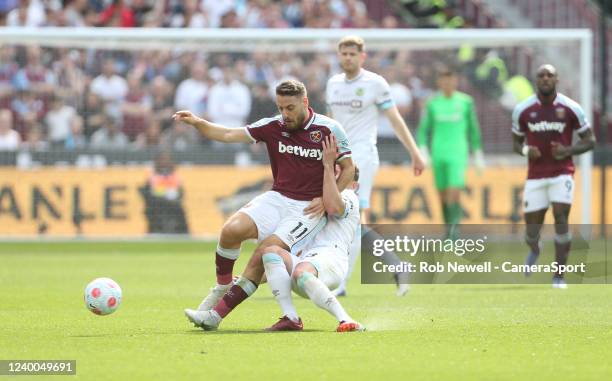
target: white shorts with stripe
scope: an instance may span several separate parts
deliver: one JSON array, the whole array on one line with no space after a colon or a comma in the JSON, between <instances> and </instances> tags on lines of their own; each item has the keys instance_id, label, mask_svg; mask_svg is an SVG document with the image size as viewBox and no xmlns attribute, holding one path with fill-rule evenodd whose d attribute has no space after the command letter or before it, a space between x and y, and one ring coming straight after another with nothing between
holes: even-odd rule
<instances>
[{"instance_id":1,"label":"white shorts with stripe","mask_svg":"<svg viewBox=\"0 0 612 381\"><path fill-rule=\"evenodd\" d=\"M523 207L525 213L546 209L553 203L572 204L575 185L573 177L568 174L564 174L555 177L536 179L528 179L525 184L523 195Z\"/></svg>"},{"instance_id":2,"label":"white shorts with stripe","mask_svg":"<svg viewBox=\"0 0 612 381\"><path fill-rule=\"evenodd\" d=\"M325 226L327 219L325 216L320 218L310 218L304 214L304 209L309 205L310 201L300 201L291 199L275 191L268 191L256 197L238 211L249 216L257 226L258 232L257 240L260 242L272 235L276 235L280 239L293 251L298 249L308 242Z\"/></svg>"}]
</instances>

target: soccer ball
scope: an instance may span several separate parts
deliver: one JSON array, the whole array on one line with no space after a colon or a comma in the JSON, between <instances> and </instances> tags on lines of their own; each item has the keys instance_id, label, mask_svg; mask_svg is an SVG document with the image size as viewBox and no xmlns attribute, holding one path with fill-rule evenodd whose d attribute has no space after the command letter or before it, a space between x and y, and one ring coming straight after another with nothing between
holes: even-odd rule
<instances>
[{"instance_id":1,"label":"soccer ball","mask_svg":"<svg viewBox=\"0 0 612 381\"><path fill-rule=\"evenodd\" d=\"M97 278L88 284L85 289L84 299L86 307L95 314L100 315L107 315L112 313L117 310L121 303L122 291L119 285L113 280L109 278Z\"/></svg>"}]
</instances>

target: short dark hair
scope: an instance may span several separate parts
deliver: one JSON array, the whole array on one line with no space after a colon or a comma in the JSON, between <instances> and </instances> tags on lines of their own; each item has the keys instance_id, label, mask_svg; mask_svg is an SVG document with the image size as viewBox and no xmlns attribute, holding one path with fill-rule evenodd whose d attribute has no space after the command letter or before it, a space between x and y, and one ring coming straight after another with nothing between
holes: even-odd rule
<instances>
[{"instance_id":1,"label":"short dark hair","mask_svg":"<svg viewBox=\"0 0 612 381\"><path fill-rule=\"evenodd\" d=\"M452 67L444 66L438 69L437 73L439 77L450 76L455 76L456 74L456 72Z\"/></svg>"},{"instance_id":2,"label":"short dark hair","mask_svg":"<svg viewBox=\"0 0 612 381\"><path fill-rule=\"evenodd\" d=\"M355 171L353 181L354 181L358 182L359 178L359 169L356 165L355 167Z\"/></svg>"},{"instance_id":3,"label":"short dark hair","mask_svg":"<svg viewBox=\"0 0 612 381\"><path fill-rule=\"evenodd\" d=\"M277 85L276 90L276 94L282 96L294 96L303 97L307 94L305 86L302 82L295 80L286 80Z\"/></svg>"}]
</instances>

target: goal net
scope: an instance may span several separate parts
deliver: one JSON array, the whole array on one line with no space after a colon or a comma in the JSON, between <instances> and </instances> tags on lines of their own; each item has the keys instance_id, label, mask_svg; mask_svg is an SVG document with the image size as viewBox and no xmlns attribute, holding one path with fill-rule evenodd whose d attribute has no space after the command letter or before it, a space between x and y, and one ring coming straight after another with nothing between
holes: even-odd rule
<instances>
[{"instance_id":1,"label":"goal net","mask_svg":"<svg viewBox=\"0 0 612 381\"><path fill-rule=\"evenodd\" d=\"M512 154L511 111L515 104L529 95L535 69L542 63L555 63L560 73L559 90L580 102L589 116L592 109L592 61L591 32L584 30L277 30L60 28L5 28L0 31L0 119L20 134L21 144L0 150L0 237L74 237L140 237L152 234L188 234L195 237L216 236L226 218L256 195L270 188L271 178L264 146L222 145L202 139L191 129L171 121L173 111L187 108L222 124L238 127L275 113L273 86L285 78L297 78L306 84L311 104L318 113L325 113L325 85L329 76L340 71L335 53L337 41L346 34L357 34L365 39L368 56L364 67L384 76L390 84L393 98L414 134L424 102L436 90L435 75L437 68L448 67L460 74L459 89L475 99L488 168L480 176L470 169L464 205L467 212L466 223L517 223L521 221L520 194L526 171L524 158ZM371 218L379 223L440 223L441 217L431 174L414 179L407 168L410 159L385 120L379 122L379 150L382 166L374 187ZM579 157L577 204L573 210L573 223L592 223L592 194L591 155Z\"/></svg>"}]
</instances>

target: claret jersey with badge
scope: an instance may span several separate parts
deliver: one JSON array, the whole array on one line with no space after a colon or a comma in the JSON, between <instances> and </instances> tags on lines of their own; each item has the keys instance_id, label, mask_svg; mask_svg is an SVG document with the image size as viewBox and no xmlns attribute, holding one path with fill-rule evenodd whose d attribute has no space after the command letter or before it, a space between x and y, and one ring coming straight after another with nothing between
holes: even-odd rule
<instances>
[{"instance_id":1,"label":"claret jersey with badge","mask_svg":"<svg viewBox=\"0 0 612 381\"><path fill-rule=\"evenodd\" d=\"M565 146L571 146L574 132L581 133L590 128L583 109L578 103L559 92L551 104L544 104L534 95L517 105L514 110L512 117L512 130L514 134L525 137L525 144L537 147L542 155L539 159L529 160L528 167L528 179L548 178L566 174L574 174L575 167L571 156L563 160L555 160L552 155L551 142L558 142Z\"/></svg>"},{"instance_id":2,"label":"claret jersey with badge","mask_svg":"<svg viewBox=\"0 0 612 381\"><path fill-rule=\"evenodd\" d=\"M322 147L323 139L333 133L337 141L339 153L338 161L351 156L349 141L340 123L326 116L316 113L309 108L309 115L303 126L296 130L288 129L282 120L281 114L275 117L262 119L245 127L248 134L255 142L262 142L266 144L270 160L274 181L272 189L291 199L298 200L309 200L322 195L323 180Z\"/></svg>"}]
</instances>

